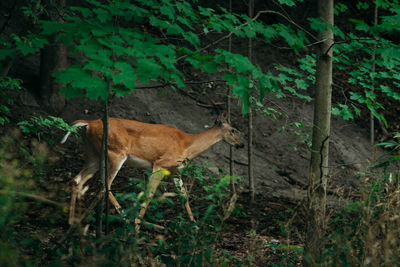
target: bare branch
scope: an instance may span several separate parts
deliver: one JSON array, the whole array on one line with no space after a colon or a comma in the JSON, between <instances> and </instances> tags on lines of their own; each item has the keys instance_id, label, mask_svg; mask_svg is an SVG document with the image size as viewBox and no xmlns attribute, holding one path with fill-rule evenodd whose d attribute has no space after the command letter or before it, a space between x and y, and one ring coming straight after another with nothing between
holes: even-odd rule
<instances>
[{"instance_id":1,"label":"bare branch","mask_svg":"<svg viewBox=\"0 0 400 267\"><path fill-rule=\"evenodd\" d=\"M272 14L277 15L282 17L290 23L292 24L303 31L307 34L311 36L314 40L318 41L318 38L314 35L296 23L289 17L277 11L269 10L265 10L263 11L259 11L254 18L251 19L251 21L256 21L261 15L266 14ZM218 39L204 47L197 50L196 52L201 52L219 43L220 42L225 40L229 38L233 35L233 32L230 32L230 33ZM248 21L236 27L235 29L238 29L245 26L249 25ZM177 62L187 57L187 55L183 55L177 59Z\"/></svg>"},{"instance_id":2,"label":"bare branch","mask_svg":"<svg viewBox=\"0 0 400 267\"><path fill-rule=\"evenodd\" d=\"M63 203L57 202L46 198L39 195L31 194L32 193L18 192L16 191L8 192L4 190L0 190L0 194L4 195L12 193L17 195L17 196L30 199L41 202L47 204L63 208L63 209L67 207L67 205Z\"/></svg>"}]
</instances>

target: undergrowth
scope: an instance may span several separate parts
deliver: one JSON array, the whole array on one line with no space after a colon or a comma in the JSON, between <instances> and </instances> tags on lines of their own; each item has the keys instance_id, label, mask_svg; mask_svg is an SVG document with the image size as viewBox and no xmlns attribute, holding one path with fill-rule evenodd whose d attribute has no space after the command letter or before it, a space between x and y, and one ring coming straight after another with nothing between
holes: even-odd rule
<instances>
[{"instance_id":1,"label":"undergrowth","mask_svg":"<svg viewBox=\"0 0 400 267\"><path fill-rule=\"evenodd\" d=\"M186 168L178 173L183 179L190 193L190 202L197 222L191 222L184 209L185 197L178 194L174 197L163 198L163 192L175 190L165 179L149 208L144 219L151 224L161 224L165 229L159 230L143 225L140 232L136 233L134 222L143 200L139 193L145 189L145 181L140 178L130 178L123 193L115 194L125 210L124 216L113 214L109 216L110 234L99 237L95 234L95 216L92 211L80 224L70 228L67 224L67 211L62 205L45 198L41 189L45 184L54 183L48 175L48 165L46 158L49 152L48 146L33 139L25 139L17 129L3 134L0 138L0 266L34 266L41 265L64 266L74 265L149 266L241 266L262 265L261 259L274 260L265 264L272 266L293 266L301 262L303 250L301 245L304 232L301 228L301 207L297 206L292 212L293 218L284 217L276 224L280 224L283 240L267 241L257 232L250 230L247 247L247 258L239 258L230 251L223 249L221 245L226 237L226 220L229 216L247 216L248 209L241 210L232 203L229 185L232 179L237 179L222 172L215 174L189 163ZM330 217L322 256L319 262L323 266L395 266L399 263L400 237L400 178L399 171L386 169L373 169L360 179L360 188L355 200L344 208L335 210ZM92 200L89 198L82 200L81 212L85 210ZM34 225L38 219L31 215L41 217L42 210L47 210L45 218L41 218L41 225ZM43 207L50 204L57 208ZM44 228L57 230L50 230L46 234Z\"/></svg>"},{"instance_id":2,"label":"undergrowth","mask_svg":"<svg viewBox=\"0 0 400 267\"><path fill-rule=\"evenodd\" d=\"M385 171L378 176L367 176L363 178L362 185L359 194L359 200L351 203L345 208L337 211L331 220L330 227L331 234L328 238L328 244L323 256L323 265L348 266L396 266L400 260L399 252L400 248L400 212L400 176L398 171Z\"/></svg>"}]
</instances>

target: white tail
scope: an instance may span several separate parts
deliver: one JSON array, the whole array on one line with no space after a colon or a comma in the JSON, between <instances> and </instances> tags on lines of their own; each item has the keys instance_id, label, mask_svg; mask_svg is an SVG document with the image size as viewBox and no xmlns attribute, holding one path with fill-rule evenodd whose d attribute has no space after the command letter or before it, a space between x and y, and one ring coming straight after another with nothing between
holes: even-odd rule
<instances>
[{"instance_id":1,"label":"white tail","mask_svg":"<svg viewBox=\"0 0 400 267\"><path fill-rule=\"evenodd\" d=\"M74 123L70 125L73 126L88 126L88 123L85 123L81 121L76 121L78 122L74 122ZM71 133L72 132L67 132L63 138L62 139L60 143L62 144L65 143Z\"/></svg>"}]
</instances>

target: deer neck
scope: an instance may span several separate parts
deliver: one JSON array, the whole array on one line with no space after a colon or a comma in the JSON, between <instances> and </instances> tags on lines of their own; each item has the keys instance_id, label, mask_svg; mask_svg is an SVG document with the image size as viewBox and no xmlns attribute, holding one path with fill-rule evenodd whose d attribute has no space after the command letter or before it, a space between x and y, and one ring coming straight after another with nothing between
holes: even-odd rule
<instances>
[{"instance_id":1,"label":"deer neck","mask_svg":"<svg viewBox=\"0 0 400 267\"><path fill-rule=\"evenodd\" d=\"M207 131L197 134L193 134L191 135L192 141L188 148L186 152L187 158L192 159L204 152L208 150L209 148L222 139L222 134L221 129L217 126L216 126Z\"/></svg>"}]
</instances>

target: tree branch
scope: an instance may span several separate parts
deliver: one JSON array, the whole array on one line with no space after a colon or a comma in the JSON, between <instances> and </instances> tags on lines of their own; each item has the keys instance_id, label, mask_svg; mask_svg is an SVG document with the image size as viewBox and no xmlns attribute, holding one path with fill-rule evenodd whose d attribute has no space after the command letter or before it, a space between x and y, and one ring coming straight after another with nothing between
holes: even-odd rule
<instances>
[{"instance_id":1,"label":"tree branch","mask_svg":"<svg viewBox=\"0 0 400 267\"><path fill-rule=\"evenodd\" d=\"M282 17L290 23L292 24L303 31L307 34L311 36L314 40L318 41L318 38L314 35L296 23L289 17L277 11L269 10L265 10L263 11L259 11L254 18L251 19L251 21L256 21L261 15L266 14L272 14L277 15ZM218 39L206 46L197 50L196 52L201 52L219 43L220 42L229 38L233 35L233 32L230 32L230 33ZM248 21L236 27L235 29L238 29L245 26L249 25ZM189 55L183 55L177 59L177 62L187 57Z\"/></svg>"}]
</instances>

